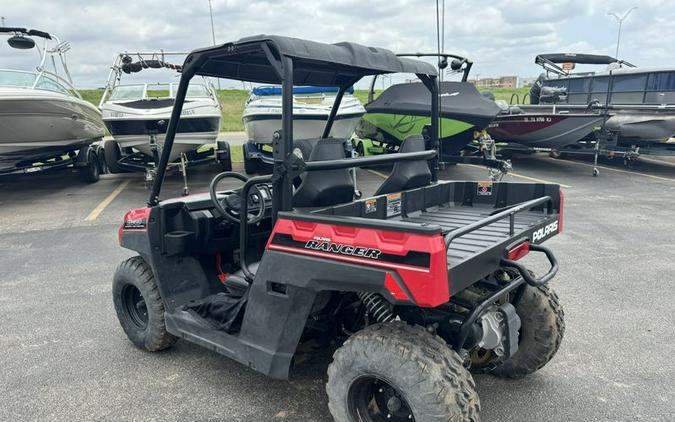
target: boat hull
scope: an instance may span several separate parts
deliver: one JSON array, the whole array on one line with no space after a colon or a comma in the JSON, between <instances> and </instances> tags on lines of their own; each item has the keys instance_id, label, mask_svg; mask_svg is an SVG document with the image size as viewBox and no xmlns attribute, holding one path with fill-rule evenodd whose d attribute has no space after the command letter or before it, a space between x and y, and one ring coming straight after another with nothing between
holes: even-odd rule
<instances>
[{"instance_id":1,"label":"boat hull","mask_svg":"<svg viewBox=\"0 0 675 422\"><path fill-rule=\"evenodd\" d=\"M0 89L0 162L3 167L11 166L24 161L28 162L57 157L85 146L104 136L104 125L99 111L92 105L84 100L57 93L25 89Z\"/></svg>"},{"instance_id":2,"label":"boat hull","mask_svg":"<svg viewBox=\"0 0 675 422\"><path fill-rule=\"evenodd\" d=\"M258 144L272 144L274 132L281 129L281 115L280 115L248 116L243 118L245 129L249 140ZM294 139L311 139L321 137L326 123L327 115L318 115L306 116L294 116L293 127L293 135ZM347 139L351 137L360 119L362 114L347 115L337 116L331 129L330 136L337 138L342 138Z\"/></svg>"},{"instance_id":3,"label":"boat hull","mask_svg":"<svg viewBox=\"0 0 675 422\"><path fill-rule=\"evenodd\" d=\"M249 141L258 144L272 144L274 132L281 130L281 96L263 96L259 97L252 95L247 102L242 119ZM293 112L293 138L297 140L302 139L313 139L321 137L334 101L334 96L329 95L314 99L299 96L294 97ZM358 100L350 95L345 95L336 114L329 136L346 139L351 138L365 110Z\"/></svg>"},{"instance_id":4,"label":"boat hull","mask_svg":"<svg viewBox=\"0 0 675 422\"><path fill-rule=\"evenodd\" d=\"M592 134L595 128L602 124L603 116L595 114L524 114L499 115L488 127L488 132L498 142L515 143L530 148L562 149L567 146L574 144Z\"/></svg>"},{"instance_id":5,"label":"boat hull","mask_svg":"<svg viewBox=\"0 0 675 422\"><path fill-rule=\"evenodd\" d=\"M105 123L114 140L123 148L132 148L150 157L153 156L151 142L155 142L161 150L165 140L165 136L172 110L171 104L165 107L155 108L144 106L140 108L127 106L123 103L106 103L102 106ZM202 145L215 143L218 136L221 115L219 106L214 102L205 100L186 102L179 122L169 160L171 162L177 160L182 154L199 149Z\"/></svg>"}]
</instances>

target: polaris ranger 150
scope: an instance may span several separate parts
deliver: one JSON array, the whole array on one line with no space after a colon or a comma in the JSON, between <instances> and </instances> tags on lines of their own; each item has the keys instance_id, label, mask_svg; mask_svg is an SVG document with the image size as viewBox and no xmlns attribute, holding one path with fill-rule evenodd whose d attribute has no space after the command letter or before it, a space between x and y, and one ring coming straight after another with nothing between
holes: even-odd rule
<instances>
[{"instance_id":1,"label":"polaris ranger 150","mask_svg":"<svg viewBox=\"0 0 675 422\"><path fill-rule=\"evenodd\" d=\"M391 51L349 43L325 44L290 38L262 35L192 52L186 59L158 171L147 207L128 211L119 230L119 244L139 254L119 265L113 280L113 298L119 321L132 343L149 352L165 349L181 338L215 351L271 377L285 379L301 345L338 346L328 370L327 392L331 414L339 421L479 420L480 403L470 371L519 378L542 368L556 353L564 332L563 311L554 292L545 285L559 269L551 251L540 244L562 230L562 194L558 185L451 181L437 181L438 111L438 83L436 67L422 61L397 57ZM274 174L249 178L240 173L224 172L213 178L209 193L159 201L159 194L189 81L195 75L283 85L283 125L273 139ZM399 72L415 74L429 91L432 120L425 137L418 135L406 138L397 154L344 159L344 139L328 138L343 93L364 76ZM307 163L293 153L292 85L339 86L332 113ZM392 172L372 198L356 200L348 168L394 162ZM551 264L547 273L537 278L519 260L530 252L542 253ZM237 179L244 185L234 190L218 190L220 180ZM302 180L295 190L293 180Z\"/></svg>"}]
</instances>

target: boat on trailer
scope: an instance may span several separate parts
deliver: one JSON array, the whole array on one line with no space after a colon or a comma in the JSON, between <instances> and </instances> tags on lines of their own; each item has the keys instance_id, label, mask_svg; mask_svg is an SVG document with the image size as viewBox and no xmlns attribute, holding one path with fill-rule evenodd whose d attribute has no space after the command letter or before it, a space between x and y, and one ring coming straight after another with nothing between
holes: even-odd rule
<instances>
[{"instance_id":1,"label":"boat on trailer","mask_svg":"<svg viewBox=\"0 0 675 422\"><path fill-rule=\"evenodd\" d=\"M248 139L257 144L270 144L273 139L274 132L281 128L281 87L273 86L254 87L247 101L242 118ZM320 136L330 113L337 93L337 88L327 87L318 87L300 86L294 88L293 104L294 116L294 138L299 139L312 139ZM335 117L335 122L329 135L338 138L350 138L365 111L359 100L353 96L353 87L345 95Z\"/></svg>"},{"instance_id":2,"label":"boat on trailer","mask_svg":"<svg viewBox=\"0 0 675 422\"><path fill-rule=\"evenodd\" d=\"M526 112L546 112L554 108L559 113L588 113L590 104L596 103L595 112L606 112L608 116L605 127L617 146L626 147L661 148L665 151L675 146L675 68L645 69L639 68L628 62L609 56L585 54L541 54L535 58L535 62L545 70L532 88L530 95L530 104L519 106ZM540 95L548 90L554 90L565 93L555 105L547 104L545 96ZM571 72L579 64L605 66L604 70L596 72Z\"/></svg>"},{"instance_id":3,"label":"boat on trailer","mask_svg":"<svg viewBox=\"0 0 675 422\"><path fill-rule=\"evenodd\" d=\"M510 163L496 159L494 143L485 130L501 111L493 100L481 94L467 79L473 63L469 58L447 53L414 53L396 55L402 60L410 60L410 57L433 57L439 59L438 67L442 74L449 65L448 71L452 74L461 74L461 81L440 81L438 100L440 110L439 133L440 142L439 153L441 162L452 164L461 162L488 166L490 173L490 177L499 179L510 169ZM407 137L424 133L431 123L429 108L432 98L428 89L422 83L409 81L391 85L376 96L377 77L374 77L371 82L365 114L356 130L356 136L353 141L356 152L361 155L396 152Z\"/></svg>"},{"instance_id":4,"label":"boat on trailer","mask_svg":"<svg viewBox=\"0 0 675 422\"><path fill-rule=\"evenodd\" d=\"M21 173L50 168L77 167L83 179L88 182L96 181L103 167L99 159L100 149L91 144L104 136L104 127L101 114L95 106L83 99L73 85L66 61L66 52L70 50L70 43L60 41L56 35L32 29L9 27L0 27L0 34L9 36L8 43L10 47L20 50L30 50L37 49L40 55L40 62L33 71L13 69L0 69L0 174ZM40 39L44 42L41 47L36 44L35 39Z\"/></svg>"},{"instance_id":5,"label":"boat on trailer","mask_svg":"<svg viewBox=\"0 0 675 422\"><path fill-rule=\"evenodd\" d=\"M120 53L114 59L106 87L99 103L105 124L114 139L105 142L106 161L111 172L145 171L150 180L160 156L168 123L175 100L177 84L158 82L154 83L142 82L120 84L123 75L139 73L148 69L165 69L179 74L182 65L176 65L167 61L169 57L184 56L185 53L163 53ZM229 149L223 144L216 143L221 116L221 108L214 88L206 79L202 78L189 86L174 145L169 160L175 166L180 166L183 173L186 166L220 160L225 168L230 168ZM217 144L215 148L200 153L200 147L209 144Z\"/></svg>"}]
</instances>

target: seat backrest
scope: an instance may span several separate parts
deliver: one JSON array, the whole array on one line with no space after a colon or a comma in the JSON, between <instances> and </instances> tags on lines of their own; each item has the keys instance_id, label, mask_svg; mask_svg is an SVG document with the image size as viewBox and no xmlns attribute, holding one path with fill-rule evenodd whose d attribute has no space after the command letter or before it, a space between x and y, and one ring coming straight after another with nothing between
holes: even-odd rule
<instances>
[{"instance_id":1,"label":"seat backrest","mask_svg":"<svg viewBox=\"0 0 675 422\"><path fill-rule=\"evenodd\" d=\"M417 160L413 161L404 161L395 163L390 174L374 195L379 195L411 189L429 185L431 181L431 173L427 160ZM419 135L413 135L406 138L399 149L401 153L425 151L425 140L423 136Z\"/></svg>"},{"instance_id":2,"label":"seat backrest","mask_svg":"<svg viewBox=\"0 0 675 422\"><path fill-rule=\"evenodd\" d=\"M335 205L352 201L354 193L354 185L348 169L331 170L306 172L302 177L302 181L294 195L293 204L297 207L318 207ZM345 159L345 139L327 138L318 141L310 153L309 161L316 161Z\"/></svg>"}]
</instances>

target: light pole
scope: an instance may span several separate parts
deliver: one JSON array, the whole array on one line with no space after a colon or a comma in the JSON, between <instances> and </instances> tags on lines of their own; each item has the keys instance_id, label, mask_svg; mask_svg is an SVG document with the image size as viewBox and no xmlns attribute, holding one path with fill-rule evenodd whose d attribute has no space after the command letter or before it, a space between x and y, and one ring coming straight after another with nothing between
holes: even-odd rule
<instances>
[{"instance_id":1,"label":"light pole","mask_svg":"<svg viewBox=\"0 0 675 422\"><path fill-rule=\"evenodd\" d=\"M212 37L212 43L214 46L216 45L215 36L214 22L213 17L213 13L211 0L208 0L210 16L211 27ZM218 91L219 90L221 89L220 84L220 78L217 78Z\"/></svg>"},{"instance_id":2,"label":"light pole","mask_svg":"<svg viewBox=\"0 0 675 422\"><path fill-rule=\"evenodd\" d=\"M619 25L618 30L616 50L615 57L618 60L619 49L621 33L622 25L623 21L628 17L633 10L638 9L638 7L637 6L633 6L624 13L623 16L619 17L616 13L612 12L608 13L608 15L613 17L618 21Z\"/></svg>"}]
</instances>

